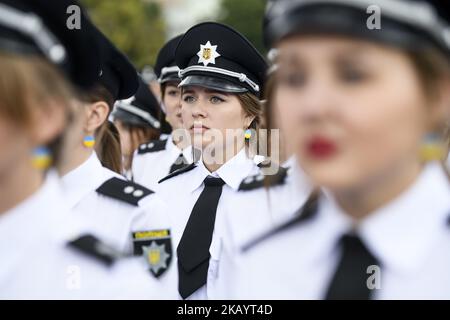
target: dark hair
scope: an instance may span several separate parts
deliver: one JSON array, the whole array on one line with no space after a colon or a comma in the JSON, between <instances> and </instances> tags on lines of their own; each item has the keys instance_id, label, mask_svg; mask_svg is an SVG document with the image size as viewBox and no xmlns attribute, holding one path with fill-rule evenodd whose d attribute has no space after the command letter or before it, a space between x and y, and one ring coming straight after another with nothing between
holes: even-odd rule
<instances>
[{"instance_id":1,"label":"dark hair","mask_svg":"<svg viewBox=\"0 0 450 320\"><path fill-rule=\"evenodd\" d=\"M145 126L138 126L129 124L119 119L116 119L122 123L123 127L130 133L131 145L131 149L134 150L138 149L139 145L150 141L159 139L160 134L159 130L151 127ZM129 170L132 164L134 153L131 154L124 164L124 169Z\"/></svg>"},{"instance_id":2,"label":"dark hair","mask_svg":"<svg viewBox=\"0 0 450 320\"><path fill-rule=\"evenodd\" d=\"M96 141L95 149L103 166L117 173L122 174L122 157L120 141L120 137L116 128L110 121L106 120L96 131L95 134L97 142ZM114 99L110 92L104 87L98 84L96 87L86 94L83 97L86 102L93 103L100 101L106 102L109 107L109 115L113 109L114 103Z\"/></svg>"},{"instance_id":3,"label":"dark hair","mask_svg":"<svg viewBox=\"0 0 450 320\"><path fill-rule=\"evenodd\" d=\"M161 124L161 130L160 130L162 134L170 134L173 130L173 129L169 123L167 122L165 113L163 112L161 108L159 110L159 120ZM165 95L165 91L168 85L178 86L177 85L176 83L172 81L173 82L167 82L163 83L160 85L161 93L161 103L164 103Z\"/></svg>"}]
</instances>

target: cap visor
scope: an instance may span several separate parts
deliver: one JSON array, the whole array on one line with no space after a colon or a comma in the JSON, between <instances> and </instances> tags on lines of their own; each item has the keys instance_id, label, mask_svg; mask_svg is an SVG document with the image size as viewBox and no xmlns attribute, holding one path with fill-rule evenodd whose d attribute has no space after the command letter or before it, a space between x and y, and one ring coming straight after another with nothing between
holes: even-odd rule
<instances>
[{"instance_id":1,"label":"cap visor","mask_svg":"<svg viewBox=\"0 0 450 320\"><path fill-rule=\"evenodd\" d=\"M197 86L206 88L211 89L217 91L232 93L244 93L249 91L245 88L243 86L239 86L229 81L223 79L212 77L203 76L191 75L182 80L178 87Z\"/></svg>"}]
</instances>

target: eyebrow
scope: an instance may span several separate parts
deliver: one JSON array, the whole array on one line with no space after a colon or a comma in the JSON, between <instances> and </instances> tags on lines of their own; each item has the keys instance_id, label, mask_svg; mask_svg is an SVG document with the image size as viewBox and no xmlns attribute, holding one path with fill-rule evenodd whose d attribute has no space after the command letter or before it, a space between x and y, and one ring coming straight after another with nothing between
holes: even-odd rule
<instances>
[{"instance_id":1,"label":"eyebrow","mask_svg":"<svg viewBox=\"0 0 450 320\"><path fill-rule=\"evenodd\" d=\"M228 96L228 93L216 90L209 89L205 89L204 91L209 94L221 94L227 96Z\"/></svg>"}]
</instances>

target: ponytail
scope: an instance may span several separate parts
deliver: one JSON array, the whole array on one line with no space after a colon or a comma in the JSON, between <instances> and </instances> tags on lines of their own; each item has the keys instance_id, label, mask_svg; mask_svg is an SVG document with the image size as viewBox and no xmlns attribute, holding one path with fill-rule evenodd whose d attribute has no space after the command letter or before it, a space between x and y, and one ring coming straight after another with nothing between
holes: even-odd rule
<instances>
[{"instance_id":1,"label":"ponytail","mask_svg":"<svg viewBox=\"0 0 450 320\"><path fill-rule=\"evenodd\" d=\"M99 158L103 166L117 173L122 174L123 171L120 138L119 132L113 123L109 121L105 121L102 125L97 131L96 135L96 139L98 142L96 145L96 151Z\"/></svg>"}]
</instances>

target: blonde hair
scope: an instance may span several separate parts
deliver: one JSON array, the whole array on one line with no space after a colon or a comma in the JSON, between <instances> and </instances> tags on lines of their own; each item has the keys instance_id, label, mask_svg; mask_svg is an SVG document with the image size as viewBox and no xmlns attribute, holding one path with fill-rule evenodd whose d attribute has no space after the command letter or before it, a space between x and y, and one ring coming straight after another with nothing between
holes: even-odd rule
<instances>
[{"instance_id":1,"label":"blonde hair","mask_svg":"<svg viewBox=\"0 0 450 320\"><path fill-rule=\"evenodd\" d=\"M0 58L0 115L22 128L27 129L32 125L32 121L31 112L32 108L46 108L50 102L58 102L56 103L67 110L67 116L71 114L70 104L74 96L74 91L72 87L58 69L42 58L38 57L25 57L1 53ZM49 146L53 154L53 164L57 165L61 150L60 149L59 141L61 137L57 137Z\"/></svg>"}]
</instances>

